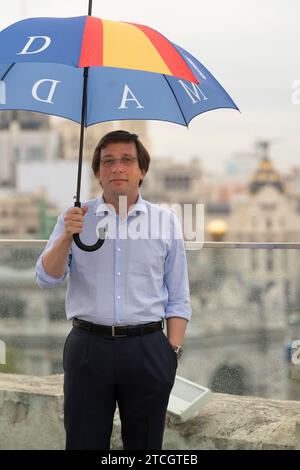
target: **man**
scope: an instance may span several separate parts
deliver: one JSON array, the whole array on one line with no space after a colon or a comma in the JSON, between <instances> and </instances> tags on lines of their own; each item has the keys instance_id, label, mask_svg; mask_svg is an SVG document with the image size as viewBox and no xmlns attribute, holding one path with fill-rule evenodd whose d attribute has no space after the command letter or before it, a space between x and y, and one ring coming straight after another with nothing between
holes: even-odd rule
<instances>
[{"instance_id":1,"label":"man","mask_svg":"<svg viewBox=\"0 0 300 470\"><path fill-rule=\"evenodd\" d=\"M64 406L67 449L109 449L115 409L118 402L121 422L121 431L124 449L161 449L169 396L175 379L177 359L190 315L189 290L185 252L182 237L178 236L177 223L174 215L142 199L138 191L149 168L150 156L136 135L125 131L115 131L104 136L95 149L92 166L95 175L103 189L101 198L90 200L83 208L73 207L60 216L44 251L39 258L36 266L37 282L40 287L53 287L60 284L69 275L66 303L67 318L73 320L73 328L65 342L63 358L64 372ZM97 231L101 225L106 228L106 238L101 248L94 252L81 251L73 242L73 234L79 233L84 244L95 244ZM165 236L157 222L167 214L170 222L169 236ZM162 330L164 317L167 322L167 339ZM137 237L140 229L144 236Z\"/></svg>"}]
</instances>

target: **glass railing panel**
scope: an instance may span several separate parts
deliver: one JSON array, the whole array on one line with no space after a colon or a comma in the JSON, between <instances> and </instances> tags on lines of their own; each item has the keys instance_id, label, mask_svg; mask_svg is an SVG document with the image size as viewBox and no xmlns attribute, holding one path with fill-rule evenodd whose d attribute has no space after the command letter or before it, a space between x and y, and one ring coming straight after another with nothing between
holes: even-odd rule
<instances>
[{"instance_id":1,"label":"glass railing panel","mask_svg":"<svg viewBox=\"0 0 300 470\"><path fill-rule=\"evenodd\" d=\"M300 383L290 378L291 358L291 344L300 337L300 291L299 286L300 250L292 245L276 248L269 245L250 245L251 248L224 244L214 245L206 244L202 249L190 250L191 246L187 245L187 254L191 299L193 314L187 330L184 347L184 354L179 363L178 374L218 392L283 399L300 399ZM4 243L0 241L0 345L5 344L6 364L0 364L0 372L36 375L47 375L62 373L62 356L64 341L72 326L65 318L64 302L67 282L55 289L40 289L35 282L35 263L46 242L29 241Z\"/></svg>"}]
</instances>

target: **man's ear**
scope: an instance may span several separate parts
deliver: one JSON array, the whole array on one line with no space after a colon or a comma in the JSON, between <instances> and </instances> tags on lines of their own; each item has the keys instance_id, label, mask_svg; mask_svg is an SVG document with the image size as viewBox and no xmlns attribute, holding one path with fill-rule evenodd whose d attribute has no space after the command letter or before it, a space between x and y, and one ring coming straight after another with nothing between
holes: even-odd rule
<instances>
[{"instance_id":1,"label":"man's ear","mask_svg":"<svg viewBox=\"0 0 300 470\"><path fill-rule=\"evenodd\" d=\"M99 169L95 175L95 177L98 181L101 187L102 187L102 185L100 175L100 167Z\"/></svg>"}]
</instances>

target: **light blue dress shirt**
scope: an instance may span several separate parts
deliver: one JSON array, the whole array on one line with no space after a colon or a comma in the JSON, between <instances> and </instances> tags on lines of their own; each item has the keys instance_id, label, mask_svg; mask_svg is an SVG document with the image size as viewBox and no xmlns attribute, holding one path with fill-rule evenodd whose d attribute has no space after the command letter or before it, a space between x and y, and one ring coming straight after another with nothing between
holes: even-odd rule
<instances>
[{"instance_id":1,"label":"light blue dress shirt","mask_svg":"<svg viewBox=\"0 0 300 470\"><path fill-rule=\"evenodd\" d=\"M43 267L42 256L53 246L64 230L64 213L59 216L55 227L44 250L36 263L36 278L38 286L42 288L50 288L60 285L69 275L66 297L66 314L68 319L77 318L103 325L133 325L157 321L175 316L190 320L191 314L187 265L184 244L178 219L172 212L146 201L139 195L137 202L129 211L126 220L121 221L112 207L104 202L103 196L87 202L89 209L85 216L83 232L79 235L83 243L91 245L97 241L97 225L107 226L106 240L100 249L94 252L84 252L72 243L68 261L64 275L58 279L49 275ZM167 225L161 221L169 219L169 230L163 230ZM141 235L136 236L142 226ZM115 228L113 236L111 227Z\"/></svg>"}]
</instances>

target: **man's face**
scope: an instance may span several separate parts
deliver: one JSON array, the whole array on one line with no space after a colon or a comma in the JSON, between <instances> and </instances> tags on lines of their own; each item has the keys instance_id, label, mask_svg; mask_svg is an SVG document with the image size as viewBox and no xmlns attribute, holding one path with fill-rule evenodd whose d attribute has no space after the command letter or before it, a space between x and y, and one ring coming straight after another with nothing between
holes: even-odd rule
<instances>
[{"instance_id":1,"label":"man's face","mask_svg":"<svg viewBox=\"0 0 300 470\"><path fill-rule=\"evenodd\" d=\"M116 198L116 196L125 195L129 197L137 195L140 180L144 178L145 172L140 169L138 163L136 144L132 142L109 143L105 148L101 150L100 159L100 164L98 172L96 176L101 184L105 195Z\"/></svg>"}]
</instances>

